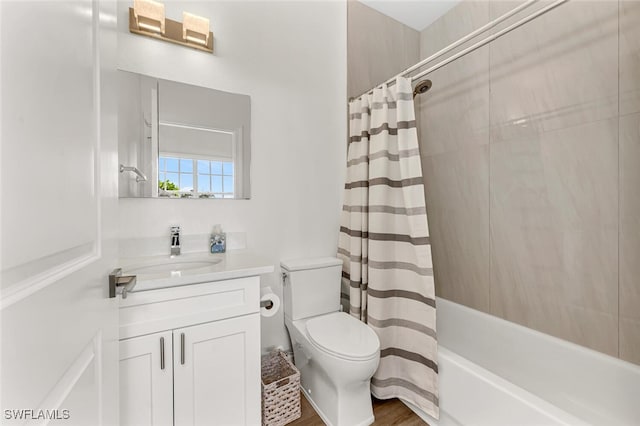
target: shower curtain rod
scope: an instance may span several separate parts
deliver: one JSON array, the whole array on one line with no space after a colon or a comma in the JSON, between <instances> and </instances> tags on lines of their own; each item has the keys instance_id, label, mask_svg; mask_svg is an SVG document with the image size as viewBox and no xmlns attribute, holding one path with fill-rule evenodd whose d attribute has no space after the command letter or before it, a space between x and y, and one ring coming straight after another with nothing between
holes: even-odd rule
<instances>
[{"instance_id":1,"label":"shower curtain rod","mask_svg":"<svg viewBox=\"0 0 640 426\"><path fill-rule=\"evenodd\" d=\"M555 2L535 12L507 27L450 57L423 71L411 77L412 82L468 54L512 31L530 21L544 14L569 1L570 0L556 0ZM480 28L474 31L454 42L427 58L417 63L398 74L375 87L378 87L384 84L393 84L398 77L404 76L447 53L474 37L494 27L500 23L524 9L539 1L540 0L530 0L526 2ZM356 99L373 92L374 89L370 89L359 96Z\"/></svg>"}]
</instances>

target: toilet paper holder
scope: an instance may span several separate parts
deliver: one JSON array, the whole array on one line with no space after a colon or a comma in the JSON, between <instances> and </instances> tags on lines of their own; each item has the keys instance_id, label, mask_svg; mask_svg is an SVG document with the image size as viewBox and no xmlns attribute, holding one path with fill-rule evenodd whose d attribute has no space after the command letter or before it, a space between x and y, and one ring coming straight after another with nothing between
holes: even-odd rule
<instances>
[{"instance_id":1,"label":"toilet paper holder","mask_svg":"<svg viewBox=\"0 0 640 426\"><path fill-rule=\"evenodd\" d=\"M272 301L270 300L263 300L261 301L260 302L260 308L265 308L268 310L272 309L274 305Z\"/></svg>"}]
</instances>

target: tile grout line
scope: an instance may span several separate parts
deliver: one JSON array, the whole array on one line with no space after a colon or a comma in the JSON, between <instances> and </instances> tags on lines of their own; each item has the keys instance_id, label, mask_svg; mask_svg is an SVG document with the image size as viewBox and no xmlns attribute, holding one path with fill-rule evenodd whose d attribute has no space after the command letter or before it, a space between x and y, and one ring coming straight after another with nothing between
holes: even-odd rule
<instances>
[{"instance_id":1,"label":"tile grout line","mask_svg":"<svg viewBox=\"0 0 640 426\"><path fill-rule=\"evenodd\" d=\"M492 142L491 119L491 99L491 52L493 43L490 43L488 47L488 223L488 230L489 246L488 255L489 259L488 266L489 300L488 307L489 313L493 314L492 297L492 287L493 283L492 276L492 236L491 213L491 207L492 203L491 194L491 146ZM492 17L491 10L491 4L488 2L488 12L489 20L490 22Z\"/></svg>"},{"instance_id":2,"label":"tile grout line","mask_svg":"<svg viewBox=\"0 0 640 426\"><path fill-rule=\"evenodd\" d=\"M620 234L622 213L621 210L621 175L620 158L621 154L620 139L620 28L621 22L620 17L621 5L621 1L618 0L618 20L617 33L618 37L617 44L617 69L618 103L618 129L617 133L618 151L618 198L617 202L618 206L617 247L617 296L618 301L617 308L618 330L617 337L617 357L621 358L620 342L621 338L620 327L620 283L621 279L620 266Z\"/></svg>"}]
</instances>

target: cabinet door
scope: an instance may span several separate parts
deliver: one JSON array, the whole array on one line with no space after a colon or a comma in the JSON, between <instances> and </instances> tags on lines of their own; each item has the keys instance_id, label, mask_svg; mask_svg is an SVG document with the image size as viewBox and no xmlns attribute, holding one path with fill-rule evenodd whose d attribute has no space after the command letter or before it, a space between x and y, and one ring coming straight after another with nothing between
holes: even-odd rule
<instances>
[{"instance_id":1,"label":"cabinet door","mask_svg":"<svg viewBox=\"0 0 640 426\"><path fill-rule=\"evenodd\" d=\"M169 331L120 341L120 422L121 426L142 426L147 425L152 426L173 425L173 379L172 375L173 365L172 332Z\"/></svg>"},{"instance_id":2,"label":"cabinet door","mask_svg":"<svg viewBox=\"0 0 640 426\"><path fill-rule=\"evenodd\" d=\"M260 320L259 313L245 316L174 330L174 384L175 426L198 425L261 425L260 380Z\"/></svg>"}]
</instances>

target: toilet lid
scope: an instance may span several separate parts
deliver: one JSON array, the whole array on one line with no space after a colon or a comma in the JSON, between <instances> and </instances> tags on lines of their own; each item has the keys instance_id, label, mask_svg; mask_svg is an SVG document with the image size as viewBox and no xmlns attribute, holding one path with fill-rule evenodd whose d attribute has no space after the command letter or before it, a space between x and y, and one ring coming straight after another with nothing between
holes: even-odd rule
<instances>
[{"instance_id":1,"label":"toilet lid","mask_svg":"<svg viewBox=\"0 0 640 426\"><path fill-rule=\"evenodd\" d=\"M380 347L378 338L376 334L369 326L349 315L343 312L337 312L310 319L306 325L307 331L311 341L320 348L338 357L353 360L369 359L376 355Z\"/></svg>"}]
</instances>

